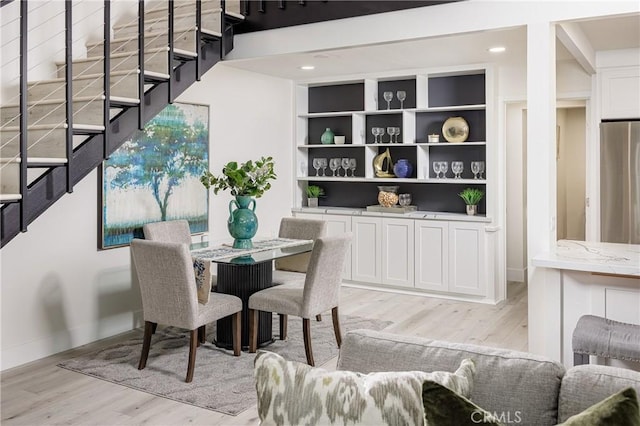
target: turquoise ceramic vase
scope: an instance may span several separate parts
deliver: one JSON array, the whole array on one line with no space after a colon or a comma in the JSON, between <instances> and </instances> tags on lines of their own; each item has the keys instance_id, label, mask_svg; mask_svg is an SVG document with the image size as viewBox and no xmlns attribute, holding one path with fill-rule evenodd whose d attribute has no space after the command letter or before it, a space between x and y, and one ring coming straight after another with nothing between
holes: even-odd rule
<instances>
[{"instance_id":1,"label":"turquoise ceramic vase","mask_svg":"<svg viewBox=\"0 0 640 426\"><path fill-rule=\"evenodd\" d=\"M256 204L255 199L249 196L236 196L235 199L230 201L229 206L228 230L230 234L234 239L233 248L247 249L253 247L252 240L257 231L258 225L258 220L255 211ZM235 211L233 208L235 205Z\"/></svg>"},{"instance_id":2,"label":"turquoise ceramic vase","mask_svg":"<svg viewBox=\"0 0 640 426\"><path fill-rule=\"evenodd\" d=\"M321 143L324 144L333 144L334 142L334 133L332 132L330 128L326 128L325 132L322 134L321 139Z\"/></svg>"}]
</instances>

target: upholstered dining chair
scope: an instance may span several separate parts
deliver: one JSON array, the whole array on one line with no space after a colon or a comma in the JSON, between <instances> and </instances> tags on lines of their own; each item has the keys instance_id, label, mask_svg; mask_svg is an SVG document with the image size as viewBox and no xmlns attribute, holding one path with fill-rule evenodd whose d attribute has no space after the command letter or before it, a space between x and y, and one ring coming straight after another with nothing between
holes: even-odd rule
<instances>
[{"instance_id":1,"label":"upholstered dining chair","mask_svg":"<svg viewBox=\"0 0 640 426\"><path fill-rule=\"evenodd\" d=\"M286 327L287 316L292 315L301 317L303 321L303 332L306 357L309 365L314 366L310 332L310 318L331 308L334 332L339 348L341 344L341 336L338 312L340 286L342 279L342 273L346 255L351 239L351 233L338 236L316 238L311 255L303 287L294 283L270 287L255 293L248 300L249 314L249 338L250 352L255 352L257 348L258 311L273 312L280 314L281 339L287 332L281 328Z\"/></svg>"},{"instance_id":2,"label":"upholstered dining chair","mask_svg":"<svg viewBox=\"0 0 640 426\"><path fill-rule=\"evenodd\" d=\"M326 235L327 229L327 222L322 220L294 218L295 217L286 217L281 219L278 237L285 238L315 240ZM298 255L277 259L275 262L275 270L273 271L272 282L275 285L279 285L294 282L304 282L310 257L310 253L303 253Z\"/></svg>"},{"instance_id":3,"label":"upholstered dining chair","mask_svg":"<svg viewBox=\"0 0 640 426\"><path fill-rule=\"evenodd\" d=\"M164 221L149 223L143 225L143 231L145 239L149 240L166 242L183 243L189 245L192 243L191 233L188 221L184 220L173 220L169 221ZM211 273L211 291L215 291L217 284L217 275Z\"/></svg>"},{"instance_id":4,"label":"upholstered dining chair","mask_svg":"<svg viewBox=\"0 0 640 426\"><path fill-rule=\"evenodd\" d=\"M145 325L143 346L138 368L141 370L145 368L150 348L153 329L158 323L190 330L190 346L186 382L191 382L193 378L197 346L205 342L206 324L228 316L232 315L233 352L235 356L240 356L240 341L242 301L239 297L213 292L207 304L198 303L194 269L191 256L187 245L180 243L163 242L135 239L130 244L141 293Z\"/></svg>"}]
</instances>

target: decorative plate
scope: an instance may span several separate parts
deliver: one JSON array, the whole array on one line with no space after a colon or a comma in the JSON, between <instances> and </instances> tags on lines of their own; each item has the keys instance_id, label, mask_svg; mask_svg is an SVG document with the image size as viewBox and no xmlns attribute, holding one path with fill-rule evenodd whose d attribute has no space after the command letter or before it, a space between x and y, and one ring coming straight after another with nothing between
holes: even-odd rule
<instances>
[{"instance_id":1,"label":"decorative plate","mask_svg":"<svg viewBox=\"0 0 640 426\"><path fill-rule=\"evenodd\" d=\"M464 118L460 117L449 117L444 123L442 129L442 133L444 137L448 142L455 143L460 143L466 141L468 137L469 132L469 128L468 124Z\"/></svg>"}]
</instances>

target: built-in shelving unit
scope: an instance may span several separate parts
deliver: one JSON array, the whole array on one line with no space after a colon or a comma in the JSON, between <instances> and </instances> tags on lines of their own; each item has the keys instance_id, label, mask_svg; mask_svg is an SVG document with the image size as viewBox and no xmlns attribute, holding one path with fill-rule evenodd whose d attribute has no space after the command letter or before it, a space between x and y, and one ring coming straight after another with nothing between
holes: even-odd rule
<instances>
[{"instance_id":1,"label":"built-in shelving unit","mask_svg":"<svg viewBox=\"0 0 640 426\"><path fill-rule=\"evenodd\" d=\"M325 188L326 196L320 200L321 206L336 207L364 207L377 203L377 184L399 184L401 192L411 193L414 205L420 210L464 213L464 204L457 194L466 187L477 187L487 192L486 174L474 178L470 165L472 161L485 161L485 170L491 166L487 162L487 116L487 71L484 67L451 72L423 73L380 78L365 78L358 80L298 84L297 89L296 144L297 178L299 194L296 207L304 206L304 190L307 185L316 184ZM399 159L407 159L414 168L408 178L381 178L374 176L373 159L388 149L395 164ZM442 133L442 125L449 117L463 117L469 125L469 135L463 143L448 143ZM337 158L356 158L357 168L346 177L344 169L338 169L339 176L328 168L317 170L313 167L313 158ZM337 135L345 135L345 145L321 144L321 136L328 127ZM400 127L400 134L391 142L388 133L376 139L372 132L372 127ZM437 178L432 166L435 161L448 161L449 167L446 177ZM460 178L454 178L451 161L462 161L465 166ZM388 109L383 93L390 90L394 95ZM399 89L407 93L402 108L396 94ZM428 135L439 134L439 143L428 142ZM479 209L482 214L486 212L486 196Z\"/></svg>"}]
</instances>

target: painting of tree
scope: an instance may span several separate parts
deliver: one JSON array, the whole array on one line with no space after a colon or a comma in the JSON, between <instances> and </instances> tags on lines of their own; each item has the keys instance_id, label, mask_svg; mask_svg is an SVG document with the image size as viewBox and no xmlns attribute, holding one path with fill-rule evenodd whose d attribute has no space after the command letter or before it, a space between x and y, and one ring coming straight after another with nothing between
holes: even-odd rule
<instances>
[{"instance_id":1,"label":"painting of tree","mask_svg":"<svg viewBox=\"0 0 640 426\"><path fill-rule=\"evenodd\" d=\"M168 106L148 123L142 131L138 131L103 163L103 225L102 248L127 245L133 237L141 235L141 226L149 222L179 219L188 219L192 233L208 231L208 197L206 189L199 183L199 177L208 167L208 148L209 140L208 117L208 106L175 103Z\"/></svg>"}]
</instances>

